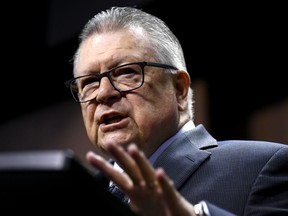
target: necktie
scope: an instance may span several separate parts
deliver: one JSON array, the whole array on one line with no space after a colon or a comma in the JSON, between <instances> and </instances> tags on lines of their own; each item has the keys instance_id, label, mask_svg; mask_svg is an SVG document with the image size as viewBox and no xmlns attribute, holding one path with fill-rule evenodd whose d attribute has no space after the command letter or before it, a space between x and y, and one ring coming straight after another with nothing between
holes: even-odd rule
<instances>
[{"instance_id":1,"label":"necktie","mask_svg":"<svg viewBox=\"0 0 288 216\"><path fill-rule=\"evenodd\" d=\"M114 184L112 184L108 189L110 193L111 193L116 197L122 202L126 205L129 206L129 201L128 197L126 197L124 193Z\"/></svg>"}]
</instances>

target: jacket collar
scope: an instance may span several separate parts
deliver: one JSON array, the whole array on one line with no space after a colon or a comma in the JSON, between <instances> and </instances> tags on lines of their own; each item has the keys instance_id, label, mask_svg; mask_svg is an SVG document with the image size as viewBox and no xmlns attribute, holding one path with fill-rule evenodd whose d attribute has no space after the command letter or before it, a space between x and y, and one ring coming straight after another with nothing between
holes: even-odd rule
<instances>
[{"instance_id":1,"label":"jacket collar","mask_svg":"<svg viewBox=\"0 0 288 216\"><path fill-rule=\"evenodd\" d=\"M174 182L175 187L178 189L193 172L210 157L211 153L206 149L217 147L217 142L206 130L203 125L199 125L192 130L188 131L181 135L181 137L173 142L157 159L154 164L154 167L162 167L166 173Z\"/></svg>"}]
</instances>

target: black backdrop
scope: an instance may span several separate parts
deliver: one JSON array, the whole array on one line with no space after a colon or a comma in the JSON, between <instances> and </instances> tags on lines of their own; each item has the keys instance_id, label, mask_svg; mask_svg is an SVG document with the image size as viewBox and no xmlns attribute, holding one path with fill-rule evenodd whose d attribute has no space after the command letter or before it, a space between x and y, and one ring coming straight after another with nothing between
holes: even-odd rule
<instances>
[{"instance_id":1,"label":"black backdrop","mask_svg":"<svg viewBox=\"0 0 288 216\"><path fill-rule=\"evenodd\" d=\"M209 108L212 134L219 139L236 138L246 138L245 128L247 116L259 108L279 101L287 97L287 83L286 79L287 67L287 38L284 6L277 3L241 3L237 2L225 3L207 3L189 2L182 0L170 3L162 0L153 0L139 6L163 19L171 28L179 38L182 44L186 57L188 69L193 81L200 78L205 80L208 84L209 92ZM2 27L2 43L1 104L1 112L0 119L2 124L10 120L70 97L62 82L71 77L72 69L70 62L78 43L78 34L72 34L60 43L53 46L48 44L49 18L53 12L51 8L51 1L46 0L38 3L11 2L2 7L8 13L1 19ZM87 11L78 11L75 17L84 15ZM63 24L63 29L69 26ZM94 7L96 13L98 8Z\"/></svg>"}]
</instances>

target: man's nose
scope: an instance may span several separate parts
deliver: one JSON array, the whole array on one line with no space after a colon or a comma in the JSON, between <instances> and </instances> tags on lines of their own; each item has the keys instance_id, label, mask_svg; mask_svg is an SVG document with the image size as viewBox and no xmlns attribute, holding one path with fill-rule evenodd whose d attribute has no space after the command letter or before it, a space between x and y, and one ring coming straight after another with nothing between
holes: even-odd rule
<instances>
[{"instance_id":1,"label":"man's nose","mask_svg":"<svg viewBox=\"0 0 288 216\"><path fill-rule=\"evenodd\" d=\"M100 102L104 102L110 98L113 97L113 98L121 96L120 92L114 88L114 87L108 78L109 77L103 77L100 82L98 90L98 93L96 97L96 100Z\"/></svg>"}]
</instances>

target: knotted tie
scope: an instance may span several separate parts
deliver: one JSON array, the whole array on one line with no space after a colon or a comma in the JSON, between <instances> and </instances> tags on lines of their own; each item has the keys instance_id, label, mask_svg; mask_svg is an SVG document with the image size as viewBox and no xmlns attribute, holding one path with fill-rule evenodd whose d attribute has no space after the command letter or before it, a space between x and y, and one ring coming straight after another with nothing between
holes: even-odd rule
<instances>
[{"instance_id":1,"label":"knotted tie","mask_svg":"<svg viewBox=\"0 0 288 216\"><path fill-rule=\"evenodd\" d=\"M121 201L126 205L129 206L129 201L128 197L126 197L124 193L114 184L113 184L110 186L109 187L108 191L118 198Z\"/></svg>"}]
</instances>

